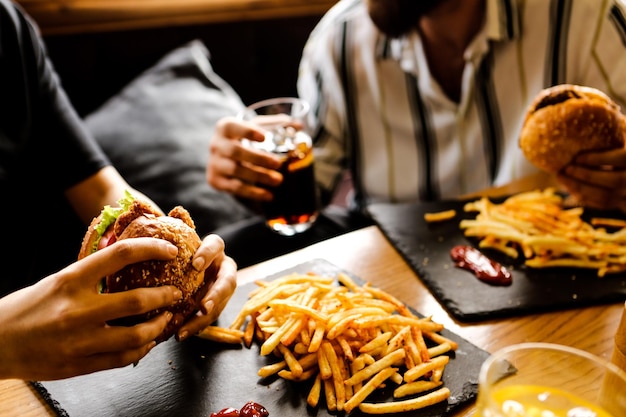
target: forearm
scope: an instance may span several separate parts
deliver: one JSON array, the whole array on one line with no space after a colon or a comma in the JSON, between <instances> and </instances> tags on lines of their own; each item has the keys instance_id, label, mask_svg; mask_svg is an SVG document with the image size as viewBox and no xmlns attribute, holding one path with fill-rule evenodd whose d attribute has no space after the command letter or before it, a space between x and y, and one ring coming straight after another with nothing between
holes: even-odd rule
<instances>
[{"instance_id":1,"label":"forearm","mask_svg":"<svg viewBox=\"0 0 626 417\"><path fill-rule=\"evenodd\" d=\"M127 190L132 193L135 197L145 199L151 203L154 207L158 207L155 203L142 193L132 187L125 181L114 167L110 166L102 169L92 176L72 187L66 191L66 196L75 211L85 224L89 224L94 217L98 216L105 205L116 206L118 200L122 198Z\"/></svg>"}]
</instances>

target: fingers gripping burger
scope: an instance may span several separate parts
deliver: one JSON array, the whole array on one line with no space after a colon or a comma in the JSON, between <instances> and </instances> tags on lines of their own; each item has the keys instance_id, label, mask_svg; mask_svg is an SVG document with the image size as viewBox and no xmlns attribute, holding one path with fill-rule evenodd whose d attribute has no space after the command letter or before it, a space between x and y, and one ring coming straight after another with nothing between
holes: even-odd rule
<instances>
[{"instance_id":1,"label":"fingers gripping burger","mask_svg":"<svg viewBox=\"0 0 626 417\"><path fill-rule=\"evenodd\" d=\"M576 155L584 151L607 150L624 147L624 134L626 123L618 105L605 94L594 88L568 84L562 84L542 90L528 109L520 135L519 145L528 160L540 169L550 173L558 173L567 165L572 162Z\"/></svg>"},{"instance_id":2,"label":"fingers gripping burger","mask_svg":"<svg viewBox=\"0 0 626 417\"><path fill-rule=\"evenodd\" d=\"M178 247L178 255L170 261L152 260L129 265L117 272L105 277L102 284L102 292L110 293L145 287L173 285L179 288L183 294L181 300L167 309L172 312L173 316L163 333L156 339L157 343L167 340L177 331L188 318L199 310L201 301L208 290L208 283L205 279L204 272L199 272L194 269L191 263L193 255L201 244L201 240L195 230L195 225L188 211L179 205L164 215L142 200L135 199L128 192L125 198L119 201L119 207L106 206L98 217L94 218L84 237L78 258L81 259L119 240L140 237L154 237L167 240ZM131 325L147 320L156 315L162 313L165 309L157 309L144 315L116 320L115 325Z\"/></svg>"}]
</instances>

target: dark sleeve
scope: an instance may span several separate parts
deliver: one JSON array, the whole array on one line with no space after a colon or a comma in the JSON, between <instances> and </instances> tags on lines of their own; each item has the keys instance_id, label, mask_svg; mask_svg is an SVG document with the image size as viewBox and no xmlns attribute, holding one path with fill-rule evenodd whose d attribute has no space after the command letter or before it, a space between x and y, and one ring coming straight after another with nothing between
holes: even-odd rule
<instances>
[{"instance_id":1,"label":"dark sleeve","mask_svg":"<svg viewBox=\"0 0 626 417\"><path fill-rule=\"evenodd\" d=\"M26 169L32 174L42 173L37 183L62 191L95 173L109 162L86 129L67 97L48 57L36 27L18 6L6 0L1 0L0 19L0 113L0 132L3 136L3 156L8 164L18 163L10 167L17 173Z\"/></svg>"},{"instance_id":2,"label":"dark sleeve","mask_svg":"<svg viewBox=\"0 0 626 417\"><path fill-rule=\"evenodd\" d=\"M25 286L75 261L86 228L68 203L64 193L67 188L94 174L110 162L81 122L71 105L48 58L36 27L14 2L7 0L0 0L0 200L0 218L4 219L1 231L8 244L0 257L4 268L0 272L0 295Z\"/></svg>"}]
</instances>

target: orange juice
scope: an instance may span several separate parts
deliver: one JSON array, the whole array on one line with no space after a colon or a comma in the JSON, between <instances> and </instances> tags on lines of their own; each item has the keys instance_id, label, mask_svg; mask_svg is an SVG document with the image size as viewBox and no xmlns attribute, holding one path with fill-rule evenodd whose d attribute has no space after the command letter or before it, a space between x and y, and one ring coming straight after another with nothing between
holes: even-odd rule
<instances>
[{"instance_id":1,"label":"orange juice","mask_svg":"<svg viewBox=\"0 0 626 417\"><path fill-rule=\"evenodd\" d=\"M566 391L557 388L535 385L510 385L493 389L490 400L479 397L475 417L618 417L611 414L602 408Z\"/></svg>"}]
</instances>

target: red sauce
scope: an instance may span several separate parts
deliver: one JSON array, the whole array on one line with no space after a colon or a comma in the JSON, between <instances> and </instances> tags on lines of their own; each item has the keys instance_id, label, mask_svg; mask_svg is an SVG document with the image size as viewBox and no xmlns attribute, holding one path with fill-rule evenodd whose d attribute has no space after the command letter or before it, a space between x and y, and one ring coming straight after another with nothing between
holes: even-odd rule
<instances>
[{"instance_id":1,"label":"red sauce","mask_svg":"<svg viewBox=\"0 0 626 417\"><path fill-rule=\"evenodd\" d=\"M210 417L240 417L240 413L239 409L231 407L228 407L223 409L216 413L211 413Z\"/></svg>"},{"instance_id":2,"label":"red sauce","mask_svg":"<svg viewBox=\"0 0 626 417\"><path fill-rule=\"evenodd\" d=\"M253 401L249 401L241 408L240 413L240 417L269 417L269 412L265 408L265 407Z\"/></svg>"},{"instance_id":3,"label":"red sauce","mask_svg":"<svg viewBox=\"0 0 626 417\"><path fill-rule=\"evenodd\" d=\"M452 248L450 254L456 266L473 272L478 279L492 285L506 286L511 285L512 281L511 273L503 266L497 262L490 259L473 247L464 245L460 245Z\"/></svg>"},{"instance_id":4,"label":"red sauce","mask_svg":"<svg viewBox=\"0 0 626 417\"><path fill-rule=\"evenodd\" d=\"M249 401L240 409L229 407L225 408L216 413L211 413L209 417L269 417L269 412L265 408L265 407L253 401Z\"/></svg>"}]
</instances>

